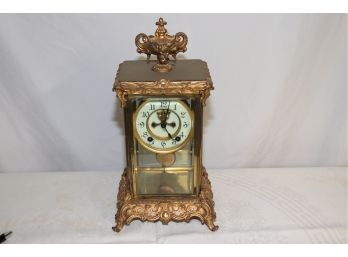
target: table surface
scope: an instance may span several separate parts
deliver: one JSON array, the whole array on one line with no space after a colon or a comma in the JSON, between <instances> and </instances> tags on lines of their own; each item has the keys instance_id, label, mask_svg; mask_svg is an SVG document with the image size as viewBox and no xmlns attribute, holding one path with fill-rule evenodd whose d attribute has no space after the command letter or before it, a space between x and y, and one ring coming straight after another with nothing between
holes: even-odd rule
<instances>
[{"instance_id":1,"label":"table surface","mask_svg":"<svg viewBox=\"0 0 348 257\"><path fill-rule=\"evenodd\" d=\"M113 232L111 228L114 224L114 215L116 211L115 201L121 172L68 172L0 173L0 233L12 230L14 234L5 242L10 243L347 243L347 168L270 168L268 169L250 169L208 170L213 189L217 218L216 222L220 227L218 231L211 232L197 220L193 220L189 223L177 223L171 222L167 225L157 223L134 221L119 233Z\"/></svg>"}]
</instances>

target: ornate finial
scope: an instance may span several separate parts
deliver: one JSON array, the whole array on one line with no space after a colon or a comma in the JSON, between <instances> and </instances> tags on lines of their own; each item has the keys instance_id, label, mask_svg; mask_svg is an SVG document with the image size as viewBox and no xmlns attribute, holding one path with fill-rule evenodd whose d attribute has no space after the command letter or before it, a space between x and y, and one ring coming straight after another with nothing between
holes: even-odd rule
<instances>
[{"instance_id":1,"label":"ornate finial","mask_svg":"<svg viewBox=\"0 0 348 257\"><path fill-rule=\"evenodd\" d=\"M183 32L179 32L174 35L176 36L168 35L165 27L164 27L167 23L161 17L156 24L158 26L154 36L152 35L149 36L143 33L138 34L135 39L135 43L137 47L137 53L146 53L148 61L152 54L157 56L158 64L154 65L153 70L159 72L168 72L173 68L169 63L170 60L169 57L171 54L175 61L177 53L184 52L188 49L186 47L188 40L187 36Z\"/></svg>"},{"instance_id":2,"label":"ornate finial","mask_svg":"<svg viewBox=\"0 0 348 257\"><path fill-rule=\"evenodd\" d=\"M162 19L164 18L159 18L159 21L155 23L158 27L155 33L155 36L158 37L163 38L167 32L166 28L163 26L167 25L167 22Z\"/></svg>"}]
</instances>

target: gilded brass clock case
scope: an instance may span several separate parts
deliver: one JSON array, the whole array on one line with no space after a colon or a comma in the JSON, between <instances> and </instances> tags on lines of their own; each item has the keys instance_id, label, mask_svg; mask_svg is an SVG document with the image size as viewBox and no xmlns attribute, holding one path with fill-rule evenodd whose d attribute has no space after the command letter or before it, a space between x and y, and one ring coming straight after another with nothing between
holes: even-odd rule
<instances>
[{"instance_id":1,"label":"gilded brass clock case","mask_svg":"<svg viewBox=\"0 0 348 257\"><path fill-rule=\"evenodd\" d=\"M213 195L207 173L202 163L203 108L213 86L207 65L203 60L178 60L173 63L169 60L169 56L176 57L176 53L186 51L187 38L185 34L180 32L173 36L168 35L164 27L165 23L161 18L157 24L156 36L148 36L142 33L136 37L137 52L146 54L149 58L152 54L157 55L157 62L149 60L127 61L120 64L113 87L124 111L125 125L127 166L122 176L117 197L117 212L115 216L116 225L113 229L118 232L126 225L130 224L132 220L139 219L143 221L161 221L164 225L171 221L183 221L188 222L194 218L199 219L202 223L207 225L210 230L215 231L218 227L214 223L216 217L214 206ZM136 98L141 98L145 101L149 98L159 98L192 99L191 109L190 113L192 125L188 141L182 144L176 149L170 149L170 151L157 151L146 146L139 139L135 130L134 118L138 109L133 105ZM166 172L176 172L177 167L167 167L174 159L172 153L178 152L190 139L194 142L192 151L193 155L192 167L193 181L193 194L169 194L139 195L136 190L136 164L137 153L135 147L135 141L155 154L157 159L161 154L159 162L163 163ZM156 173L158 168L147 168Z\"/></svg>"}]
</instances>

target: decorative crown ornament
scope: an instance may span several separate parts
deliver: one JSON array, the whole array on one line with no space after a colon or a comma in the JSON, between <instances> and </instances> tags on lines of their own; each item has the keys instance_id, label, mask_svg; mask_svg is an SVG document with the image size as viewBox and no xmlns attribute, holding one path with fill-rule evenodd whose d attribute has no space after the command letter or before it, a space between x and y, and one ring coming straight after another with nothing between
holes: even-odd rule
<instances>
[{"instance_id":1,"label":"decorative crown ornament","mask_svg":"<svg viewBox=\"0 0 348 257\"><path fill-rule=\"evenodd\" d=\"M147 55L147 59L148 61L152 54L157 56L158 63L154 65L152 69L157 72L168 72L172 70L172 66L168 63L170 62L169 56L172 56L176 61L176 55L180 52L184 52L188 49L186 47L188 39L185 33L181 32L176 33L175 36L167 34L167 30L164 26L168 23L162 19L164 18L159 18L159 21L155 23L158 26L155 35L147 35L143 33L138 34L135 39L135 43L137 47L137 52L141 54L143 53Z\"/></svg>"}]
</instances>

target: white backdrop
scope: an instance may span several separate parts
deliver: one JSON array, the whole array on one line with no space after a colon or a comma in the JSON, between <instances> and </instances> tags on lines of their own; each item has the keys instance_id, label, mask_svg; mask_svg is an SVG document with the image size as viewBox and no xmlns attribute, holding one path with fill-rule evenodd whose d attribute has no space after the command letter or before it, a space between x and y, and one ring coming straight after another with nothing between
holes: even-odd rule
<instances>
[{"instance_id":1,"label":"white backdrop","mask_svg":"<svg viewBox=\"0 0 348 257\"><path fill-rule=\"evenodd\" d=\"M19 15L1 14L0 19L0 172L72 170L122 170L125 164L122 112L111 89L118 64L124 60L133 60L139 57L135 50L134 37L141 32L152 34L155 30L155 22L161 15L167 20L169 33L184 32L189 36L188 50L183 57L204 59L208 62L215 88L205 110L204 141L204 163L209 168L305 166L347 166L347 19L345 14L280 15L252 14L221 15L127 14L45 14Z\"/></svg>"}]
</instances>

